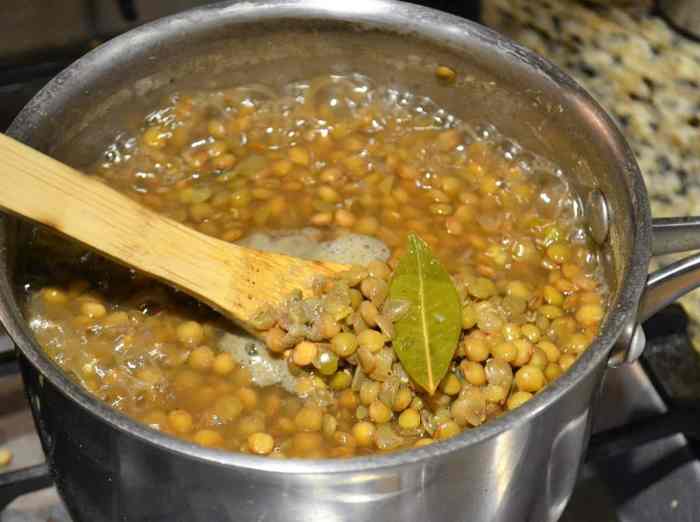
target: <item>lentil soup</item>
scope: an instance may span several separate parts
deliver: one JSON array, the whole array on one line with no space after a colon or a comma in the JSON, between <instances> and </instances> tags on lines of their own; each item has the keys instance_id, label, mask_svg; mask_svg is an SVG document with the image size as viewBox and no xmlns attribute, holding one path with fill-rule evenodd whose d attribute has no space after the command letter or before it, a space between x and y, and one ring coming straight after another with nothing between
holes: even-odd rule
<instances>
[{"instance_id":1,"label":"lentil soup","mask_svg":"<svg viewBox=\"0 0 700 522\"><path fill-rule=\"evenodd\" d=\"M511 142L484 123L460 120L425 98L376 84L362 75L326 76L275 90L259 85L177 94L143 120L143 127L132 135L118 137L91 174L152 209L226 242L246 241L259 232L275 237L311 230L314 241L332 241L355 234L380 240L388 253L331 281L319 282L315 298L291 296L286 309L260 312L259 325L267 346L241 337L230 323L185 296L37 230L32 241L34 265L27 283L27 317L35 336L50 358L96 397L153 428L201 445L276 457L347 457L426 445L473 428L523 404L569 368L597 335L606 297L596 250L587 236L577 199L560 168ZM408 377L391 347L395 321L405 312L406 304L386 298L392 271L405 253L408 234L420 235L451 275L462 303L462 333L448 372L433 395L424 392ZM283 379L264 380L258 366L264 363L285 375ZM438 68L439 81L451 81L451 70ZM243 349L232 348L232 339L243 339Z\"/></svg>"}]
</instances>

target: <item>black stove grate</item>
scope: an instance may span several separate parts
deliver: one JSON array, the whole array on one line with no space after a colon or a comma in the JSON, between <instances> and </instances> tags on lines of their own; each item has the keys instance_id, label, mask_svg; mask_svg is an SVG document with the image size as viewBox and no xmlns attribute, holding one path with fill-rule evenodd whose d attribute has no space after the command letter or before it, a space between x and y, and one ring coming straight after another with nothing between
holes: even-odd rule
<instances>
[{"instance_id":1,"label":"black stove grate","mask_svg":"<svg viewBox=\"0 0 700 522\"><path fill-rule=\"evenodd\" d=\"M669 409L666 413L652 416L622 426L592 435L587 460L593 460L612 457L626 453L635 448L677 434L683 434L688 440L696 458L700 458L700 361L700 355L696 352L688 335L688 318L681 306L674 304L661 311L644 324L647 343L642 359L642 364L655 388Z\"/></svg>"}]
</instances>

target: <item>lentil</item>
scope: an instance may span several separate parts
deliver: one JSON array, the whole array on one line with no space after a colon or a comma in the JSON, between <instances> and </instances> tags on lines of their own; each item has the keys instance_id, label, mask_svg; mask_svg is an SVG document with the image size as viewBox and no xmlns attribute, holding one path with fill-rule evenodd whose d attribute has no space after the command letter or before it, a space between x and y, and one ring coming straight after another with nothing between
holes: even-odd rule
<instances>
[{"instance_id":1,"label":"lentil","mask_svg":"<svg viewBox=\"0 0 700 522\"><path fill-rule=\"evenodd\" d=\"M532 394L528 392L524 391L517 391L508 399L507 404L508 409L511 410L515 409L523 404L532 398Z\"/></svg>"},{"instance_id":2,"label":"lentil","mask_svg":"<svg viewBox=\"0 0 700 522\"><path fill-rule=\"evenodd\" d=\"M357 340L360 347L365 348L371 352L376 353L384 347L386 340L385 336L381 333L375 330L368 329L357 335Z\"/></svg>"},{"instance_id":3,"label":"lentil","mask_svg":"<svg viewBox=\"0 0 700 522\"><path fill-rule=\"evenodd\" d=\"M184 410L174 410L169 413L168 418L169 423L173 430L178 433L188 433L193 427L193 420L191 414Z\"/></svg>"},{"instance_id":4,"label":"lentil","mask_svg":"<svg viewBox=\"0 0 700 522\"><path fill-rule=\"evenodd\" d=\"M373 444L374 435L376 430L375 426L370 422L365 421L361 421L354 425L352 429L352 434L356 441L359 446L368 447Z\"/></svg>"},{"instance_id":5,"label":"lentil","mask_svg":"<svg viewBox=\"0 0 700 522\"><path fill-rule=\"evenodd\" d=\"M274 445L274 439L270 434L258 432L251 434L248 438L248 446L251 452L261 455L267 455L272 452Z\"/></svg>"},{"instance_id":6,"label":"lentil","mask_svg":"<svg viewBox=\"0 0 700 522\"><path fill-rule=\"evenodd\" d=\"M10 449L6 448L1 448L0 451L0 468L6 467L11 463L13 456L13 454Z\"/></svg>"},{"instance_id":7,"label":"lentil","mask_svg":"<svg viewBox=\"0 0 700 522\"><path fill-rule=\"evenodd\" d=\"M293 361L298 367L311 365L315 358L316 358L318 351L315 343L304 341L294 347L293 357Z\"/></svg>"},{"instance_id":8,"label":"lentil","mask_svg":"<svg viewBox=\"0 0 700 522\"><path fill-rule=\"evenodd\" d=\"M212 349L207 346L200 346L191 352L188 359L188 364L194 369L202 371L207 371L213 366L215 355Z\"/></svg>"},{"instance_id":9,"label":"lentil","mask_svg":"<svg viewBox=\"0 0 700 522\"><path fill-rule=\"evenodd\" d=\"M378 424L382 424L387 422L391 420L392 414L391 410L380 400L374 400L369 406L369 413L370 419L374 422Z\"/></svg>"}]
</instances>

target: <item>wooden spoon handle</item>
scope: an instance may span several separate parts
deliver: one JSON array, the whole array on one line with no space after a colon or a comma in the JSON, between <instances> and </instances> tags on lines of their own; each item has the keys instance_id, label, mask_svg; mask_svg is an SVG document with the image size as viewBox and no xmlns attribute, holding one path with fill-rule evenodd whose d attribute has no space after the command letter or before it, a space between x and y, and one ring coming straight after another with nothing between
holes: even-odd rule
<instances>
[{"instance_id":1,"label":"wooden spoon handle","mask_svg":"<svg viewBox=\"0 0 700 522\"><path fill-rule=\"evenodd\" d=\"M100 182L81 173L6 136L0 136L0 163L2 170L0 177L0 206L6 210L34 220L96 249L107 256L179 286L218 306L222 299L216 295L208 296L212 288L222 287L220 278L228 269L222 256L216 255L220 249L217 241L151 211Z\"/></svg>"},{"instance_id":2,"label":"wooden spoon handle","mask_svg":"<svg viewBox=\"0 0 700 522\"><path fill-rule=\"evenodd\" d=\"M296 287L308 293L314 276L331 274L346 268L342 265L314 262L277 254L267 253L241 247L210 237L151 211L102 183L0 133L0 208L38 222L94 248L105 255L173 285L218 309L251 331L250 320L263 305L277 305Z\"/></svg>"}]
</instances>

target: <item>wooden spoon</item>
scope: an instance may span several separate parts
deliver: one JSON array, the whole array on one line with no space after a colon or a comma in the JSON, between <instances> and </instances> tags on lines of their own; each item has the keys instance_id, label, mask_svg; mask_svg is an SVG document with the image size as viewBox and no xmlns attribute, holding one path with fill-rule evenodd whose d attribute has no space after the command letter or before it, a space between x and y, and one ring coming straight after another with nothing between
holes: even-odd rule
<instances>
[{"instance_id":1,"label":"wooden spoon","mask_svg":"<svg viewBox=\"0 0 700 522\"><path fill-rule=\"evenodd\" d=\"M235 245L203 234L152 211L103 184L7 136L0 134L0 208L40 223L95 249L104 255L174 286L215 308L253 334L259 334L251 322L256 314L267 306L280 305L295 288L310 296L313 280L320 276L329 276L349 268L345 265L307 260L280 254L263 252Z\"/></svg>"}]
</instances>

